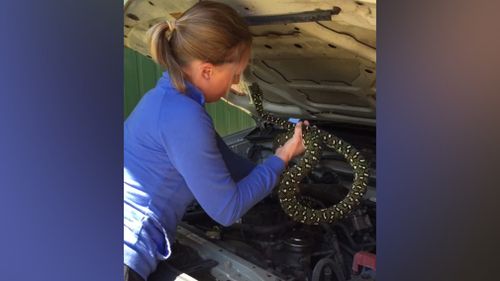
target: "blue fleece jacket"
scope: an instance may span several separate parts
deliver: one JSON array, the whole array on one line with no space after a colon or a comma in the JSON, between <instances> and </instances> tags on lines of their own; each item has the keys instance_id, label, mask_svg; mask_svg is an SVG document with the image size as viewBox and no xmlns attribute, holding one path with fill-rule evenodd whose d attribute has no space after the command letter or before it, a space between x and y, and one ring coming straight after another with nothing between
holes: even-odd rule
<instances>
[{"instance_id":1,"label":"blue fleece jacket","mask_svg":"<svg viewBox=\"0 0 500 281\"><path fill-rule=\"evenodd\" d=\"M230 225L244 214L255 204L269 194L277 182L285 167L284 161L275 156L271 156L260 165L256 165L230 151L215 131L212 121L204 107L204 96L197 88L188 83L186 94L179 93L172 85L166 71L153 89L147 92L125 122L124 129L124 263L146 279L156 268L159 261L167 259L171 253L170 246L174 241L177 224L185 212L186 208L193 200L197 200L201 206L211 218L223 225Z\"/></svg>"}]
</instances>

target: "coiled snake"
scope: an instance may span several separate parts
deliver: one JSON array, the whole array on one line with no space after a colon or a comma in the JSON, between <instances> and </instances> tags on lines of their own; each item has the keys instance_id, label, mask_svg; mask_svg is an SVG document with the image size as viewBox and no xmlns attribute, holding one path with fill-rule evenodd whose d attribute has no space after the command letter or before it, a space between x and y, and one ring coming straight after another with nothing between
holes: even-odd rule
<instances>
[{"instance_id":1,"label":"coiled snake","mask_svg":"<svg viewBox=\"0 0 500 281\"><path fill-rule=\"evenodd\" d=\"M285 213L294 220L304 224L315 225L322 223L333 223L343 218L359 205L361 199L366 192L368 179L367 163L363 156L354 147L330 133L322 131L314 126L308 126L303 129L303 137L306 149L304 154L296 165L290 167L284 172L279 184L278 193L281 206ZM344 199L332 206L321 209L314 209L308 206L301 198L299 192L299 184L303 178L311 172L313 167L319 162L322 150L324 146L328 146L344 156L354 171L354 178L351 189ZM279 135L275 141L280 145L284 144L289 138L293 136L294 128L294 124L264 112L262 101L262 93L257 83L253 83L249 88L252 99L259 117L288 131L281 138Z\"/></svg>"}]
</instances>

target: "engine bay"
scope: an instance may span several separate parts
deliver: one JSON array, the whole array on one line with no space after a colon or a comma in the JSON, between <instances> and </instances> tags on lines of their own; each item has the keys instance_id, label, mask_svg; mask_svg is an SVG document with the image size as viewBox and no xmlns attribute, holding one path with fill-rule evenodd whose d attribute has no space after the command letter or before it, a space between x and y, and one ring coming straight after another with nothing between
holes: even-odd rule
<instances>
[{"instance_id":1,"label":"engine bay","mask_svg":"<svg viewBox=\"0 0 500 281\"><path fill-rule=\"evenodd\" d=\"M248 211L239 221L228 227L222 226L214 221L195 203L187 211L180 226L183 232L190 233L174 245L174 255L168 260L168 264L198 280L325 280L375 280L376 226L375 129L368 127L336 125L334 131L331 122L314 124L323 130L332 132L358 148L368 161L370 171L367 191L358 207L340 221L330 224L306 225L292 220L281 208L276 189L271 194ZM342 156L332 150L326 149L322 153L320 162L300 184L300 197L310 208L319 209L331 206L339 202L348 192L353 180L353 171ZM245 131L223 138L232 150L256 163L260 163L273 153L273 139L283 131L269 124L261 124L256 128ZM225 270L220 268L222 261L238 260L241 258L247 266L225 266ZM195 241L206 240L198 246L194 246L185 239L192 234L197 237ZM229 253L235 255L214 260L216 251ZM209 252L201 255L200 247L209 243L213 245ZM253 269L253 274L245 275L246 267Z\"/></svg>"}]
</instances>

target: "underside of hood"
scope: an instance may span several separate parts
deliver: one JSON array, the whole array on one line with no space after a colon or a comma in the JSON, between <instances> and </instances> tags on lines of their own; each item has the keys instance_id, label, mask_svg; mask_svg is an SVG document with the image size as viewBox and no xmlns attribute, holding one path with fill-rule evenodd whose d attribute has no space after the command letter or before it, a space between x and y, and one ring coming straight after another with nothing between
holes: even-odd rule
<instances>
[{"instance_id":1,"label":"underside of hood","mask_svg":"<svg viewBox=\"0 0 500 281\"><path fill-rule=\"evenodd\" d=\"M228 93L226 101L254 115L255 111L248 93L248 86L253 83L258 83L264 95L264 109L278 116L375 126L376 76L376 7L375 0L358 1L342 0L318 1L300 1L230 0L222 1L237 10L246 20L254 37L251 62L235 92ZM125 46L149 56L146 33L150 26L160 21L174 19L198 1L136 0L125 1L124 36ZM247 95L236 94L237 90Z\"/></svg>"}]
</instances>

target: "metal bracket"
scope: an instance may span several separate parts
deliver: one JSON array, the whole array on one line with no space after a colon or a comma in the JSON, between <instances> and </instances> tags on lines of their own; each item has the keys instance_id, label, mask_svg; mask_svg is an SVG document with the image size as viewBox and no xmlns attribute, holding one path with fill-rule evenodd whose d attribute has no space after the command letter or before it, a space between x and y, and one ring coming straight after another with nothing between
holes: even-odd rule
<instances>
[{"instance_id":1,"label":"metal bracket","mask_svg":"<svg viewBox=\"0 0 500 281\"><path fill-rule=\"evenodd\" d=\"M332 16L340 14L341 9L335 6L332 10L325 10L327 11L320 10L289 14L278 15L264 16L247 16L243 19L251 26L264 25L278 24L299 23L307 22L326 21L331 21Z\"/></svg>"}]
</instances>

